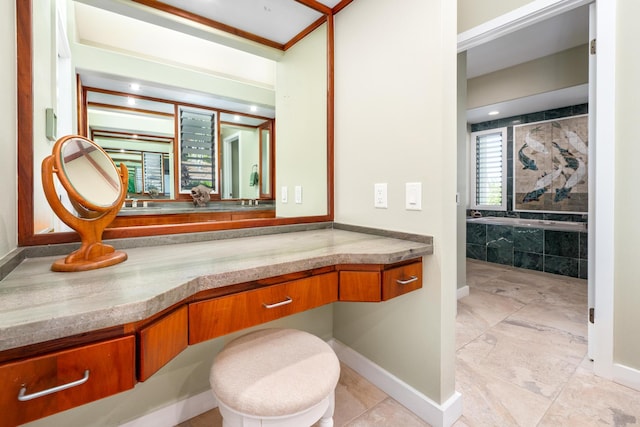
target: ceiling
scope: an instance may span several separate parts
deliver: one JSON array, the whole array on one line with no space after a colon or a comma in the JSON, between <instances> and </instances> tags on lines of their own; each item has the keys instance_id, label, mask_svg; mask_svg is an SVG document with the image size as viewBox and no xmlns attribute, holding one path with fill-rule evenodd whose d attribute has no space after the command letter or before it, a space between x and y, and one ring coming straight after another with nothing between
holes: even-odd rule
<instances>
[{"instance_id":1,"label":"ceiling","mask_svg":"<svg viewBox=\"0 0 640 427\"><path fill-rule=\"evenodd\" d=\"M467 50L467 78L476 77L546 56L587 43L589 38L589 15L588 5L579 7L476 47ZM485 106L467 111L467 122L474 123L549 109L584 103L588 101L588 84L580 86ZM501 111L497 116L488 116L488 112L494 110Z\"/></svg>"},{"instance_id":2,"label":"ceiling","mask_svg":"<svg viewBox=\"0 0 640 427\"><path fill-rule=\"evenodd\" d=\"M323 13L306 6L301 2L293 0L203 0L198 1L188 0L164 0L151 3L140 1L145 4L163 3L167 6L185 11L199 19L203 18L265 39L281 45L285 45L308 27L323 16ZM330 9L338 4L341 0L319 0L305 3L317 3Z\"/></svg>"},{"instance_id":3,"label":"ceiling","mask_svg":"<svg viewBox=\"0 0 640 427\"><path fill-rule=\"evenodd\" d=\"M134 18L162 28L177 31L209 41L226 43L228 47L244 49L248 54L261 56L276 61L282 49L315 24L324 14L318 10L339 10L352 0L200 0L195 2L191 0L74 0L129 19ZM582 6L468 50L467 55L467 77L472 78L523 63L581 45L588 41L588 6ZM486 106L467 111L467 119L470 124L488 120L488 112L494 110L501 111L493 119L588 102L587 85L557 91ZM187 96L185 102L238 111L249 107L230 100L211 99L210 95L180 91L164 87L148 87L149 95L174 100L178 97ZM125 82L102 75L84 75L90 85L115 90L123 90ZM273 117L275 111L260 110L259 116ZM222 40L215 32L226 34ZM120 46L124 50L130 46Z\"/></svg>"},{"instance_id":4,"label":"ceiling","mask_svg":"<svg viewBox=\"0 0 640 427\"><path fill-rule=\"evenodd\" d=\"M343 7L351 1L339 0L200 0L196 2L189 0L74 0L75 26L73 32L76 42L83 44L179 65L271 89L275 86L275 63L285 49L303 35L336 6ZM250 105L231 99L225 99L202 92L191 91L139 80L140 88L136 95L170 100L272 118L276 116L273 106ZM131 92L129 79L88 70L78 69L84 86L122 92ZM183 47L188 44L204 54L192 55ZM314 6L308 8L303 2ZM181 48L172 50L178 44ZM117 33L111 30L118 27Z\"/></svg>"}]
</instances>

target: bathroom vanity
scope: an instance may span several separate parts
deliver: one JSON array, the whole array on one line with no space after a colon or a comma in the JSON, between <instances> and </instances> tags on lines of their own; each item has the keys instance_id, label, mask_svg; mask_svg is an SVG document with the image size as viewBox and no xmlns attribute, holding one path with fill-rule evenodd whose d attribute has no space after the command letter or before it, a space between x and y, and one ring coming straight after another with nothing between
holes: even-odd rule
<instances>
[{"instance_id":1,"label":"bathroom vanity","mask_svg":"<svg viewBox=\"0 0 640 427\"><path fill-rule=\"evenodd\" d=\"M145 380L190 345L306 310L339 301L379 302L394 298L422 287L422 257L433 253L432 238L329 224L306 229L283 227L259 235L211 240L176 243L166 238L157 245L127 249L128 261L112 267L84 272L58 273L50 271L52 257L27 257L0 282L0 383L4 384L0 396L0 426L13 426L133 388L136 382Z\"/></svg>"}]
</instances>

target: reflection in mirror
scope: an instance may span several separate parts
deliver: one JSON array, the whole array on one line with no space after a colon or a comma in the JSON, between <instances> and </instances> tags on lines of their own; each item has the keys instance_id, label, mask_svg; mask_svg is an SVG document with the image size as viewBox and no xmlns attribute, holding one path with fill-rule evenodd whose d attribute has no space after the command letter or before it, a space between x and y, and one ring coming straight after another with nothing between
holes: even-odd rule
<instances>
[{"instance_id":1,"label":"reflection in mirror","mask_svg":"<svg viewBox=\"0 0 640 427\"><path fill-rule=\"evenodd\" d=\"M244 105L244 115L255 115L271 120L259 139L259 157L251 163L249 171L237 171L241 179L251 182L254 164L258 165L260 207L271 204L271 216L243 215L209 216L168 215L164 218L141 218L118 225L120 214L106 232L105 237L113 238L196 231L216 230L332 220L333 210L331 187L332 165L332 116L328 116L332 99L332 28L319 20L281 49L243 40L234 35L216 34L215 41L192 33L195 26L201 36L212 31L167 13L167 26L153 22L154 14L145 6L121 1L117 10L108 6L113 3L43 0L16 0L16 17L21 31L17 31L18 59L18 111L21 122L18 132L18 161L20 165L18 180L18 242L20 246L78 241L76 233L64 233L37 182L37 165L51 152L39 111L53 107L58 118L58 134L78 133L93 139L87 128L87 111L80 111L87 101L77 102L86 87L107 89L113 93L130 94L138 100L168 100L169 104L211 108L219 112L218 117L216 162L218 170L212 185L218 185L216 202L240 205L237 199L222 199L222 112L242 111L235 106ZM165 131L160 125L146 134L146 138L165 137L152 143L165 147L146 150L133 146L136 132L131 132L108 151L120 162L135 165L126 186L133 193L127 203L129 209L133 198L147 200L152 204L184 204L190 196L179 192L179 131L174 127ZM284 185L303 185L305 190L304 203L283 205L277 201L275 190L276 179ZM147 106L137 106L156 119L167 113L175 122L178 110L159 111ZM129 86L132 82L153 84L156 92L133 92ZM103 133L103 139L116 139L117 125ZM212 97L233 107L212 105ZM158 166L162 168L162 189L152 188L159 186ZM100 77L113 76L102 84ZM228 223L242 218L243 224ZM278 109L277 130L275 116L276 104ZM148 171L145 187L145 161ZM255 104L257 112L248 109ZM277 175L273 165L278 161Z\"/></svg>"},{"instance_id":2,"label":"reflection in mirror","mask_svg":"<svg viewBox=\"0 0 640 427\"><path fill-rule=\"evenodd\" d=\"M179 105L174 102L147 99L138 95L111 92L103 89L85 88L87 127L89 137L101 146L115 162L123 162L130 172L126 195L130 199L146 199L153 201L185 199L194 187L203 186L208 189L212 199L270 199L272 192L270 183L274 168L273 159L270 155L272 141L270 137L273 119L237 113L221 112L207 108ZM217 142L219 133L222 146Z\"/></svg>"},{"instance_id":3,"label":"reflection in mirror","mask_svg":"<svg viewBox=\"0 0 640 427\"><path fill-rule=\"evenodd\" d=\"M127 255L121 251L116 251L112 246L102 243L102 232L111 223L118 213L126 195L127 168L123 165L118 169L105 151L92 141L79 136L71 135L59 139L53 147L52 154L42 161L42 184L47 199L56 215L70 227L78 232L82 242L81 247L63 259L58 260L52 264L52 270L61 272L84 271L110 266L127 260ZM58 178L66 192L76 212L72 212L64 206L55 188L54 175Z\"/></svg>"}]
</instances>

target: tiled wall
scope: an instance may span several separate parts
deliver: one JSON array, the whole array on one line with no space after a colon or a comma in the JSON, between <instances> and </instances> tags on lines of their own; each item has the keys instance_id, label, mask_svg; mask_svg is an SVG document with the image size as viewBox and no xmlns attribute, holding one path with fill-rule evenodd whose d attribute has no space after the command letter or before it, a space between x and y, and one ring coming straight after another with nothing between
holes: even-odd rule
<instances>
[{"instance_id":1,"label":"tiled wall","mask_svg":"<svg viewBox=\"0 0 640 427\"><path fill-rule=\"evenodd\" d=\"M587 278L587 233L560 231L487 224L467 223L467 257L501 264L581 278ZM508 147L507 158L507 211L480 211L483 216L502 216L559 221L587 222L587 216L578 214L527 212L516 212L511 210L513 205L513 125L542 121L588 113L588 104L573 106L475 124L470 127L472 132L503 127L507 127Z\"/></svg>"},{"instance_id":2,"label":"tiled wall","mask_svg":"<svg viewBox=\"0 0 640 427\"><path fill-rule=\"evenodd\" d=\"M467 240L466 251L467 257L500 264L547 272L586 279L588 270L587 255L587 233L566 231L546 230L535 228L474 223L467 222Z\"/></svg>"}]
</instances>

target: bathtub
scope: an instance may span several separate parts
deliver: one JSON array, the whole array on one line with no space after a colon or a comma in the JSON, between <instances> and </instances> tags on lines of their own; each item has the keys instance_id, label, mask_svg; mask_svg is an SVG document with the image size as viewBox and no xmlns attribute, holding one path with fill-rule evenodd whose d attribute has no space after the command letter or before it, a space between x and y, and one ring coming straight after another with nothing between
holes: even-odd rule
<instances>
[{"instance_id":1,"label":"bathtub","mask_svg":"<svg viewBox=\"0 0 640 427\"><path fill-rule=\"evenodd\" d=\"M502 225L528 228L537 228L549 230L562 231L587 232L587 222L570 222L535 219L530 219L507 217L481 217L477 218L473 217L468 217L467 222L472 223L485 224Z\"/></svg>"}]
</instances>

